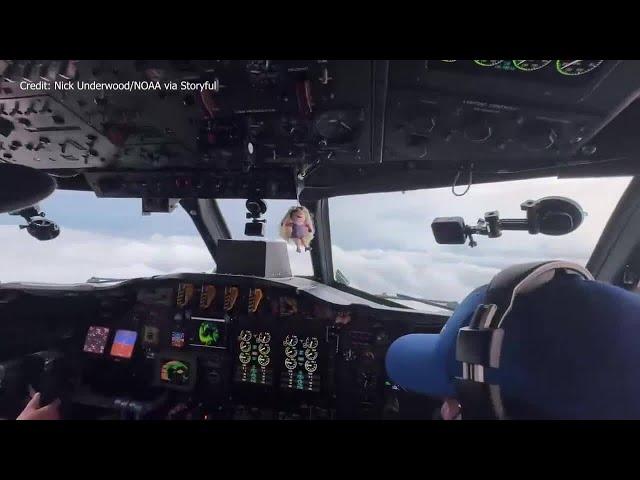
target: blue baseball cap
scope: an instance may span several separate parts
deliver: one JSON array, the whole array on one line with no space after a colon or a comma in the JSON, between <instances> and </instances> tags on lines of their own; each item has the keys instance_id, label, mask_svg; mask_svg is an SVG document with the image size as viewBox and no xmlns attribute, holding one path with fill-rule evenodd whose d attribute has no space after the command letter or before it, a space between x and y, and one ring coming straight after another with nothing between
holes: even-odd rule
<instances>
[{"instance_id":1,"label":"blue baseball cap","mask_svg":"<svg viewBox=\"0 0 640 480\"><path fill-rule=\"evenodd\" d=\"M510 418L597 419L640 419L640 295L601 282L585 280L574 275L558 277L534 291L517 297L510 315L505 321L500 368L485 370L486 383L500 385L506 411ZM462 364L456 360L456 343L458 330L469 324L476 307L484 302L487 286L483 286L469 294L446 323L440 334L411 334L398 338L389 348L386 358L387 372L391 380L405 389L435 397L455 397L454 377L462 376Z\"/></svg>"}]
</instances>

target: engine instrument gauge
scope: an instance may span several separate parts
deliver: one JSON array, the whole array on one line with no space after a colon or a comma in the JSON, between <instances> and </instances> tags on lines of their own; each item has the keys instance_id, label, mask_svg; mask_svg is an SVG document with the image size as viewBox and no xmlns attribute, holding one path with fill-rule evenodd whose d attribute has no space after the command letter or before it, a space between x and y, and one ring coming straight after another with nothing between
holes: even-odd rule
<instances>
[{"instance_id":1,"label":"engine instrument gauge","mask_svg":"<svg viewBox=\"0 0 640 480\"><path fill-rule=\"evenodd\" d=\"M287 346L285 350L285 355L289 358L295 358L297 354L297 350L293 347L289 346Z\"/></svg>"},{"instance_id":2,"label":"engine instrument gauge","mask_svg":"<svg viewBox=\"0 0 640 480\"><path fill-rule=\"evenodd\" d=\"M288 346L295 347L298 343L298 337L295 335L287 335L283 343L284 346Z\"/></svg>"},{"instance_id":3,"label":"engine instrument gauge","mask_svg":"<svg viewBox=\"0 0 640 480\"><path fill-rule=\"evenodd\" d=\"M550 64L554 60L512 60L513 65L518 69L524 71L528 72L538 70L543 68Z\"/></svg>"},{"instance_id":4,"label":"engine instrument gauge","mask_svg":"<svg viewBox=\"0 0 640 480\"><path fill-rule=\"evenodd\" d=\"M492 67L497 65L503 62L503 60L474 60L474 62L478 65L485 67Z\"/></svg>"},{"instance_id":5,"label":"engine instrument gauge","mask_svg":"<svg viewBox=\"0 0 640 480\"><path fill-rule=\"evenodd\" d=\"M234 374L234 381L237 383L262 385L263 386L272 386L273 382L273 372L269 355L271 348L269 344L272 336L267 332L251 332L248 330L242 330L238 336L240 354L238 356L239 363L236 367Z\"/></svg>"},{"instance_id":6,"label":"engine instrument gauge","mask_svg":"<svg viewBox=\"0 0 640 480\"><path fill-rule=\"evenodd\" d=\"M306 337L304 341L303 346L305 348L309 348L314 349L318 347L318 341L317 337Z\"/></svg>"},{"instance_id":7,"label":"engine instrument gauge","mask_svg":"<svg viewBox=\"0 0 640 480\"><path fill-rule=\"evenodd\" d=\"M312 373L316 371L317 369L317 363L313 361L309 360L305 361L305 370L310 373Z\"/></svg>"},{"instance_id":8,"label":"engine instrument gauge","mask_svg":"<svg viewBox=\"0 0 640 480\"><path fill-rule=\"evenodd\" d=\"M271 336L269 332L261 332L257 335L257 339L256 339L258 343L269 343L271 339Z\"/></svg>"},{"instance_id":9,"label":"engine instrument gauge","mask_svg":"<svg viewBox=\"0 0 640 480\"><path fill-rule=\"evenodd\" d=\"M363 121L363 115L361 111L345 110L335 110L321 113L316 120L315 124L315 128L318 134L328 140L334 142L342 142L350 140L359 129Z\"/></svg>"},{"instance_id":10,"label":"engine instrument gauge","mask_svg":"<svg viewBox=\"0 0 640 480\"><path fill-rule=\"evenodd\" d=\"M599 67L603 62L603 60L556 60L556 68L559 73L569 76L576 76L588 73Z\"/></svg>"},{"instance_id":11,"label":"engine instrument gauge","mask_svg":"<svg viewBox=\"0 0 640 480\"><path fill-rule=\"evenodd\" d=\"M286 369L282 369L280 375L280 387L291 390L310 392L320 392L322 381L319 362L322 357L319 342L319 337L310 335L300 334L299 336L291 335L287 336L284 342L284 362ZM296 339L295 344L290 340L295 337Z\"/></svg>"},{"instance_id":12,"label":"engine instrument gauge","mask_svg":"<svg viewBox=\"0 0 640 480\"><path fill-rule=\"evenodd\" d=\"M284 362L285 363L285 367L289 370L293 370L296 368L297 364L296 360L291 358L286 358Z\"/></svg>"}]
</instances>

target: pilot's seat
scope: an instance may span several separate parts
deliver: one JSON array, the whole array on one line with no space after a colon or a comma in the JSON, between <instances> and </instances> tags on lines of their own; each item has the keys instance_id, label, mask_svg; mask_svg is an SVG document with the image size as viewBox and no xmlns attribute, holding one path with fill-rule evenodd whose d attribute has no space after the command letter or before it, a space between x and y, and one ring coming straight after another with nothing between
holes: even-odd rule
<instances>
[{"instance_id":1,"label":"pilot's seat","mask_svg":"<svg viewBox=\"0 0 640 480\"><path fill-rule=\"evenodd\" d=\"M516 266L499 273L490 283L473 291L460 305L439 334L411 334L398 338L387 351L386 366L390 379L403 388L434 397L459 399L463 418L540 419L640 419L640 295L597 281L582 267L560 262Z\"/></svg>"}]
</instances>

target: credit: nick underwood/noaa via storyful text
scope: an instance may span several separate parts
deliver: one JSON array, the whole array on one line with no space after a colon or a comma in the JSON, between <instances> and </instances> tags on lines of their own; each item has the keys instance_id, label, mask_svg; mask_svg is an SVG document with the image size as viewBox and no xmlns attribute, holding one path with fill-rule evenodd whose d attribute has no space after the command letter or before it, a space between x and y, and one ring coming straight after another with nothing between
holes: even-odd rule
<instances>
[{"instance_id":1,"label":"credit: nick underwood/noaa via storyful text","mask_svg":"<svg viewBox=\"0 0 640 480\"><path fill-rule=\"evenodd\" d=\"M40 81L36 82L22 81L18 84L21 90L38 91L164 91L197 91L202 92L207 90L214 91L218 91L219 86L217 80L201 82L185 81L137 81L132 80L128 81L117 82L77 81Z\"/></svg>"}]
</instances>

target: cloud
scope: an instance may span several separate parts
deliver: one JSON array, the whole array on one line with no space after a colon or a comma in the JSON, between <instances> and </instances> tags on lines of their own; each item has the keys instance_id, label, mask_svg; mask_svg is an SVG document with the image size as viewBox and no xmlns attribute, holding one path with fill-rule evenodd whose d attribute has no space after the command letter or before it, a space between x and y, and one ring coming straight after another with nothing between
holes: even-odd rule
<instances>
[{"instance_id":1,"label":"cloud","mask_svg":"<svg viewBox=\"0 0 640 480\"><path fill-rule=\"evenodd\" d=\"M543 179L488 185L474 185L465 197L453 197L448 189L342 197L330 200L331 229L334 266L342 271L354 287L373 293L400 293L433 299L460 300L474 288L490 280L500 269L519 262L560 258L585 264L620 196L629 182L629 178L567 180ZM214 267L212 259L185 212L140 218L133 204L128 204L126 216L120 219L113 210L103 228L95 230L102 217L104 205L115 206L85 195L81 203L72 202L68 195L63 198L65 208L50 200L54 215L48 215L61 223L62 234L53 241L39 242L14 225L0 225L0 281L35 281L60 283L83 282L92 276L127 278L182 272L211 272ZM578 230L564 237L532 236L522 232L507 232L499 239L478 238L479 247L437 245L434 240L429 226L435 216L461 216L470 224L487 211L498 209L502 217L522 217L519 204L526 199L536 199L550 195L563 195L577 200L589 215ZM244 238L244 201L224 200L220 204L235 238ZM269 201L267 239L278 239L277 225L291 201ZM310 253L297 253L290 244L288 248L293 273L297 275L312 275ZM65 218L66 208L72 204L75 210ZM136 230L137 222L145 222L146 227ZM12 223L18 223L18 218L5 216ZM124 224L128 227L122 230L115 225Z\"/></svg>"},{"instance_id":2,"label":"cloud","mask_svg":"<svg viewBox=\"0 0 640 480\"><path fill-rule=\"evenodd\" d=\"M189 272L212 271L213 262L201 239L194 236L171 236L153 235L145 239L134 239L87 232L63 228L59 237L52 241L40 242L14 226L0 225L1 264L0 271L0 281L29 281L63 283L76 282L83 282L93 276L120 278L155 275L180 271Z\"/></svg>"},{"instance_id":3,"label":"cloud","mask_svg":"<svg viewBox=\"0 0 640 480\"><path fill-rule=\"evenodd\" d=\"M462 197L454 197L448 189L442 189L339 197L330 200L331 232L334 249L334 266L342 271L355 287L375 293L402 293L434 299L459 300L474 288L488 281L501 269L513 264L539 260L562 259L586 264L611 214L630 179L626 177L606 179L577 179L573 180L541 179L472 186L470 192ZM576 231L561 237L529 235L525 232L506 232L499 238L476 237L479 246L472 249L465 245L438 245L433 237L429 223L437 216L461 216L471 225L487 211L498 209L502 218L524 218L519 205L525 200L542 198L546 196L565 196L576 200L588 214L583 223Z\"/></svg>"},{"instance_id":4,"label":"cloud","mask_svg":"<svg viewBox=\"0 0 640 480\"><path fill-rule=\"evenodd\" d=\"M497 266L481 265L463 261L452 254L444 252L411 252L392 250L344 250L339 247L334 247L334 263L349 279L351 286L377 294L385 293L390 294L401 293L430 299L459 300L476 287L487 281L501 269Z\"/></svg>"},{"instance_id":5,"label":"cloud","mask_svg":"<svg viewBox=\"0 0 640 480\"><path fill-rule=\"evenodd\" d=\"M21 281L64 283L84 282L92 276L115 278L142 277L180 272L212 272L215 265L201 238L196 236L154 234L147 237L135 239L63 228L59 237L52 241L40 242L14 226L0 225L0 282ZM288 247L294 272L299 275L310 275L312 271L309 253L297 254L292 246Z\"/></svg>"},{"instance_id":6,"label":"cloud","mask_svg":"<svg viewBox=\"0 0 640 480\"><path fill-rule=\"evenodd\" d=\"M331 231L333 242L343 248L349 249L368 248L392 248L400 250L420 250L443 247L436 244L431 233L430 225L433 219L440 216L462 216L468 224L473 224L488 211L498 210L502 218L523 218L520 203L526 200L552 196L564 196L576 200L588 214L582 226L572 234L550 241L549 237L531 236L517 232L508 234L496 241L479 238L484 251L488 251L483 245L499 245L496 251L504 252L506 248L520 251L522 246L534 251L555 248L558 244L571 245L574 250L591 251L613 209L630 180L630 177L597 179L564 179L547 178L479 185L473 185L465 196L455 197L448 188L440 189L347 196L330 199Z\"/></svg>"}]
</instances>

